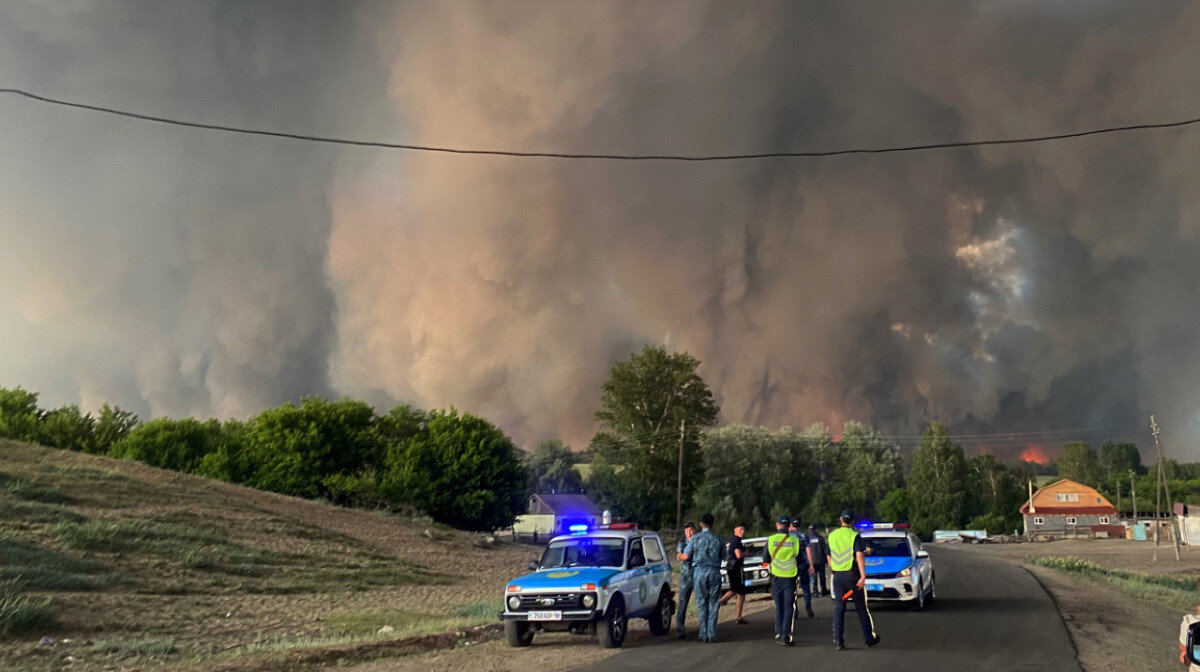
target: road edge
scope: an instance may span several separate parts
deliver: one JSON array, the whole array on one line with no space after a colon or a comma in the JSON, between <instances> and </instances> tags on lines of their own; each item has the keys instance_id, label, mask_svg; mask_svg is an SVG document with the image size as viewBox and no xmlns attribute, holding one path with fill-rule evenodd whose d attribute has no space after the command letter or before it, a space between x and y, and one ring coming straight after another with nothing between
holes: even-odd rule
<instances>
[{"instance_id":1,"label":"road edge","mask_svg":"<svg viewBox=\"0 0 1200 672\"><path fill-rule=\"evenodd\" d=\"M1053 591L1047 587L1040 577L1028 567L1023 564L1019 564L1013 563L1032 577L1051 600L1055 606L1055 610L1066 633L1071 644L1073 653L1080 670L1087 671L1081 658L1078 643L1066 618L1059 600Z\"/></svg>"}]
</instances>

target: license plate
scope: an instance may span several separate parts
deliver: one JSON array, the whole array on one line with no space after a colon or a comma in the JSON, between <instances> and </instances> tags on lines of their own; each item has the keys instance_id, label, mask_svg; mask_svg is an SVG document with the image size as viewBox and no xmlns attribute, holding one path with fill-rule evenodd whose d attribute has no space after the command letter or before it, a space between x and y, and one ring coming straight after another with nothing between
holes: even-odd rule
<instances>
[{"instance_id":1,"label":"license plate","mask_svg":"<svg viewBox=\"0 0 1200 672\"><path fill-rule=\"evenodd\" d=\"M530 611L528 614L528 619L532 621L558 621L562 620L562 611Z\"/></svg>"},{"instance_id":2,"label":"license plate","mask_svg":"<svg viewBox=\"0 0 1200 672\"><path fill-rule=\"evenodd\" d=\"M875 592L884 590L883 584L875 583L870 583L866 586L868 591L873 591Z\"/></svg>"}]
</instances>

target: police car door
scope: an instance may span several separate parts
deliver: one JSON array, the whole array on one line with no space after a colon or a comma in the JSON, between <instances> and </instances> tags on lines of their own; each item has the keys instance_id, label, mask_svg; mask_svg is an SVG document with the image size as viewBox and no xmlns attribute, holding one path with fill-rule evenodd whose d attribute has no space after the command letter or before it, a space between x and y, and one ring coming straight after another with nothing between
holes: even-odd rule
<instances>
[{"instance_id":1,"label":"police car door","mask_svg":"<svg viewBox=\"0 0 1200 672\"><path fill-rule=\"evenodd\" d=\"M642 538L631 539L629 550L628 577L624 583L626 587L624 591L627 604L627 613L637 613L649 608L648 604L650 599L649 571ZM640 565L635 567L636 559L640 559Z\"/></svg>"},{"instance_id":2,"label":"police car door","mask_svg":"<svg viewBox=\"0 0 1200 672\"><path fill-rule=\"evenodd\" d=\"M916 536L909 534L909 540L910 546L913 551L914 559L913 568L914 578L919 581L922 590L926 590L931 580L932 567L931 563L927 557L917 557L923 549L921 542Z\"/></svg>"},{"instance_id":3,"label":"police car door","mask_svg":"<svg viewBox=\"0 0 1200 672\"><path fill-rule=\"evenodd\" d=\"M647 606L657 605L657 600L665 583L670 579L670 565L666 560L660 539L644 537L644 551L646 555L649 569L648 579Z\"/></svg>"}]
</instances>

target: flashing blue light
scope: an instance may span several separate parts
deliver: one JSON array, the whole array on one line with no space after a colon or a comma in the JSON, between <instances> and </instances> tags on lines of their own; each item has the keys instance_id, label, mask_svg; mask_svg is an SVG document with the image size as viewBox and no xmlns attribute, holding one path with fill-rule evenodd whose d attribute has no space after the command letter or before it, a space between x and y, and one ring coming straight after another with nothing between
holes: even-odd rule
<instances>
[{"instance_id":1,"label":"flashing blue light","mask_svg":"<svg viewBox=\"0 0 1200 672\"><path fill-rule=\"evenodd\" d=\"M568 531L572 534L582 534L588 532L588 525L584 524L573 524L568 527Z\"/></svg>"},{"instance_id":2,"label":"flashing blue light","mask_svg":"<svg viewBox=\"0 0 1200 672\"><path fill-rule=\"evenodd\" d=\"M854 525L854 529L865 530L874 529L874 524L869 521L860 521Z\"/></svg>"}]
</instances>

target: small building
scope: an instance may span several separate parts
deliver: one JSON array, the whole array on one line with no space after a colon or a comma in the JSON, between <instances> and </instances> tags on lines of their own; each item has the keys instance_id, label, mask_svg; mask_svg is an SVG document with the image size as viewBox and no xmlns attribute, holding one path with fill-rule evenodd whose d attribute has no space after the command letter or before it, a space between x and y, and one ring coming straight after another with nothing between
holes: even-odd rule
<instances>
[{"instance_id":1,"label":"small building","mask_svg":"<svg viewBox=\"0 0 1200 672\"><path fill-rule=\"evenodd\" d=\"M518 517L513 526L514 537L525 538L537 541L544 541L556 535L569 533L571 525L585 525L592 527L601 524L603 511L585 495L577 494L534 494L528 500L526 513Z\"/></svg>"},{"instance_id":2,"label":"small building","mask_svg":"<svg viewBox=\"0 0 1200 672\"><path fill-rule=\"evenodd\" d=\"M1023 516L1026 536L1030 538L1049 538L1111 536L1112 526L1121 524L1116 508L1095 489L1068 479L1063 479L1036 490L1020 509Z\"/></svg>"}]
</instances>

